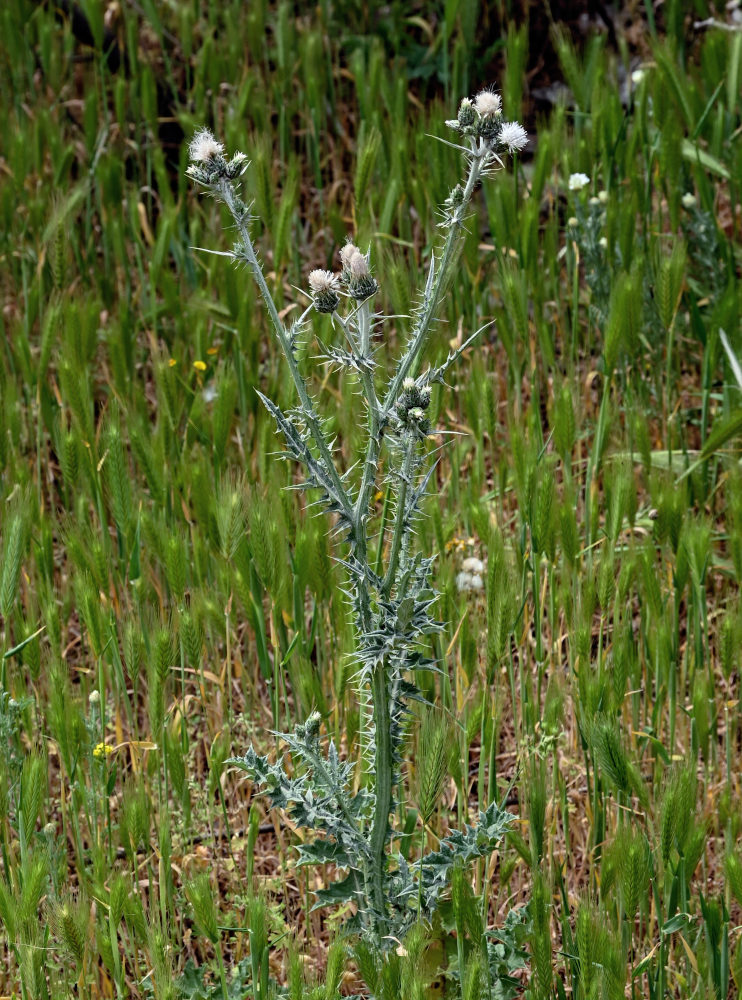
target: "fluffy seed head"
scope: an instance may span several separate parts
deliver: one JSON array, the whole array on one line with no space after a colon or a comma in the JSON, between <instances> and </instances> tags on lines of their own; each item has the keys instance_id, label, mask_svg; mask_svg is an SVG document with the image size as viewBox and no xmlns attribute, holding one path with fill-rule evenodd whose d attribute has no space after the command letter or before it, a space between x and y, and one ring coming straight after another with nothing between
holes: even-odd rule
<instances>
[{"instance_id":1,"label":"fluffy seed head","mask_svg":"<svg viewBox=\"0 0 742 1000\"><path fill-rule=\"evenodd\" d=\"M474 107L481 117L492 117L501 114L502 108L502 101L500 95L488 89L483 89L476 97L474 103Z\"/></svg>"},{"instance_id":2,"label":"fluffy seed head","mask_svg":"<svg viewBox=\"0 0 742 1000\"><path fill-rule=\"evenodd\" d=\"M499 143L506 148L511 153L518 151L524 148L528 141L528 136L526 131L520 123L516 122L505 122L502 126L498 138Z\"/></svg>"},{"instance_id":3,"label":"fluffy seed head","mask_svg":"<svg viewBox=\"0 0 742 1000\"><path fill-rule=\"evenodd\" d=\"M189 145L189 156L192 162L206 164L216 157L224 154L224 145L218 142L210 130L206 128L202 128L196 132Z\"/></svg>"}]
</instances>

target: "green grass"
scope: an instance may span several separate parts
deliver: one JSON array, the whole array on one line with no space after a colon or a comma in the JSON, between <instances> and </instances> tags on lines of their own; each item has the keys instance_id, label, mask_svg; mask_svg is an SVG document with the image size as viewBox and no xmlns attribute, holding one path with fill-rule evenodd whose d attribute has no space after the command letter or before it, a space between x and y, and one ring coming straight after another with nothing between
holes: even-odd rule
<instances>
[{"instance_id":1,"label":"green grass","mask_svg":"<svg viewBox=\"0 0 742 1000\"><path fill-rule=\"evenodd\" d=\"M405 5L391 3L374 37L352 4L321 4L299 17L291 4L121 5L114 29L124 60L102 58L104 4L85 2L96 45L83 44L53 9L12 0L0 12L0 250L3 309L0 382L0 993L34 997L99 996L207 996L188 961L203 965L218 997L236 972L235 997L322 977L322 996L336 994L348 956L333 940L344 914L312 910L314 882L293 864L292 833L223 762L252 740L273 753L272 735L317 709L344 754L358 755L360 722L341 569L327 520L312 516L289 485L298 471L274 459L280 444L254 389L291 406L290 387L248 276L192 248L228 249L232 236L188 188L181 136L206 123L253 161L244 182L262 223L255 232L279 306L291 309L309 269L330 265L348 233L372 249L386 310L406 314L436 238L435 210L459 170L455 152L429 138L498 60L508 117L519 118L527 32L511 29L506 44L485 53L467 4L446 3L442 18L410 23ZM432 362L488 319L497 321L430 406L448 437L418 544L438 556L442 675L418 681L456 722L441 799L422 828L415 748L427 737L412 724L406 798L397 805L398 848L408 857L503 794L519 820L506 848L459 886L441 925L416 933L387 970L357 952L342 987L350 993L358 970L381 996L397 987L478 997L478 951L463 952L474 918L500 933L513 906L532 901L520 938L530 968L514 991L545 996L727 997L742 987L742 875L739 694L742 556L741 394L718 334L723 328L740 358L741 34L692 31L676 1L643 56L645 76L622 105L617 79L629 60L596 37L578 51L564 33L554 43L574 100L528 122L533 154L483 189L434 338ZM302 355L345 455L357 449L363 432L342 379L312 367L313 343ZM467 555L487 560L483 592L459 593L455 579ZM567 177L582 170L592 179L583 193L568 192Z\"/></svg>"}]
</instances>

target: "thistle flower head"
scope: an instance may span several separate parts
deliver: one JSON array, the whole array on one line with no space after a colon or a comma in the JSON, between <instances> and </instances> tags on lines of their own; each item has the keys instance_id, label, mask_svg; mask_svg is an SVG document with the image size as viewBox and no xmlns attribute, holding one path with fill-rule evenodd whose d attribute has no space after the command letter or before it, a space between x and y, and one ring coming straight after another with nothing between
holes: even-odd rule
<instances>
[{"instance_id":1,"label":"thistle flower head","mask_svg":"<svg viewBox=\"0 0 742 1000\"><path fill-rule=\"evenodd\" d=\"M363 254L357 246L348 242L340 251L340 257L343 268L343 276L347 282L349 295L358 301L363 301L376 292L378 287L375 279L371 276L367 256Z\"/></svg>"},{"instance_id":2,"label":"thistle flower head","mask_svg":"<svg viewBox=\"0 0 742 1000\"><path fill-rule=\"evenodd\" d=\"M347 271L350 270L350 261L354 255L361 255L359 248L354 244L348 241L342 248L339 253L340 258L343 269Z\"/></svg>"},{"instance_id":3,"label":"thistle flower head","mask_svg":"<svg viewBox=\"0 0 742 1000\"><path fill-rule=\"evenodd\" d=\"M568 182L568 187L570 191L579 191L589 184L590 180L589 176L581 172L570 174Z\"/></svg>"},{"instance_id":4,"label":"thistle flower head","mask_svg":"<svg viewBox=\"0 0 742 1000\"><path fill-rule=\"evenodd\" d=\"M462 571L465 573L481 575L484 570L484 563L479 558L473 557L469 557L462 562Z\"/></svg>"},{"instance_id":5,"label":"thistle flower head","mask_svg":"<svg viewBox=\"0 0 742 1000\"><path fill-rule=\"evenodd\" d=\"M481 117L486 118L497 116L502 113L502 101L500 95L489 89L483 89L476 97L474 101L474 108Z\"/></svg>"},{"instance_id":6,"label":"thistle flower head","mask_svg":"<svg viewBox=\"0 0 742 1000\"><path fill-rule=\"evenodd\" d=\"M359 252L355 252L350 259L348 269L353 277L358 278L367 276L369 273L369 268L368 263L364 255Z\"/></svg>"},{"instance_id":7,"label":"thistle flower head","mask_svg":"<svg viewBox=\"0 0 742 1000\"><path fill-rule=\"evenodd\" d=\"M198 164L208 164L218 156L223 156L224 152L224 146L216 140L213 134L209 129L204 127L197 131L189 144L189 157L192 162Z\"/></svg>"},{"instance_id":8,"label":"thistle flower head","mask_svg":"<svg viewBox=\"0 0 742 1000\"><path fill-rule=\"evenodd\" d=\"M459 592L474 592L483 590L483 582L482 578L479 574L462 571L456 576L456 585Z\"/></svg>"},{"instance_id":9,"label":"thistle flower head","mask_svg":"<svg viewBox=\"0 0 742 1000\"><path fill-rule=\"evenodd\" d=\"M498 136L498 141L501 146L506 148L511 154L524 148L528 141L528 136L526 130L519 122L504 122Z\"/></svg>"},{"instance_id":10,"label":"thistle flower head","mask_svg":"<svg viewBox=\"0 0 742 1000\"><path fill-rule=\"evenodd\" d=\"M693 208L696 204L696 200L695 195L691 192L687 192L682 195L681 202L684 208L689 209Z\"/></svg>"},{"instance_id":11,"label":"thistle flower head","mask_svg":"<svg viewBox=\"0 0 742 1000\"><path fill-rule=\"evenodd\" d=\"M314 269L308 276L308 283L312 293L313 302L318 312L323 313L333 313L339 304L338 288L339 280L337 275L330 271L321 269Z\"/></svg>"},{"instance_id":12,"label":"thistle flower head","mask_svg":"<svg viewBox=\"0 0 742 1000\"><path fill-rule=\"evenodd\" d=\"M337 275L328 270L316 269L308 274L308 283L310 288L314 293L318 293L337 290L339 282Z\"/></svg>"}]
</instances>

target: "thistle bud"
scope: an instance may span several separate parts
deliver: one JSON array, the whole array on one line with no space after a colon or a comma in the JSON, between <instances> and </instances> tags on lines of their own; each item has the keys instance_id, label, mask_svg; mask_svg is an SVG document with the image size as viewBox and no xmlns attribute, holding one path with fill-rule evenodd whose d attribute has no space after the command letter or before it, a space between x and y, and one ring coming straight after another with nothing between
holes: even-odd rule
<instances>
[{"instance_id":1,"label":"thistle bud","mask_svg":"<svg viewBox=\"0 0 742 1000\"><path fill-rule=\"evenodd\" d=\"M314 305L318 312L332 314L339 304L339 297L337 293L339 281L335 274L327 270L317 269L311 272L308 277L308 283L311 290Z\"/></svg>"},{"instance_id":2,"label":"thistle bud","mask_svg":"<svg viewBox=\"0 0 742 1000\"><path fill-rule=\"evenodd\" d=\"M477 117L477 112L472 102L469 98L464 98L460 104L458 112L458 124L463 129L469 128L475 124Z\"/></svg>"},{"instance_id":3,"label":"thistle bud","mask_svg":"<svg viewBox=\"0 0 742 1000\"><path fill-rule=\"evenodd\" d=\"M321 719L320 713L314 710L307 719L305 726L306 738L309 740L313 740L318 736Z\"/></svg>"},{"instance_id":4,"label":"thistle bud","mask_svg":"<svg viewBox=\"0 0 742 1000\"><path fill-rule=\"evenodd\" d=\"M343 248L340 255L344 266L344 275L347 281L349 294L358 301L362 301L375 293L378 287L375 279L371 276L367 258L359 249L350 243Z\"/></svg>"}]
</instances>

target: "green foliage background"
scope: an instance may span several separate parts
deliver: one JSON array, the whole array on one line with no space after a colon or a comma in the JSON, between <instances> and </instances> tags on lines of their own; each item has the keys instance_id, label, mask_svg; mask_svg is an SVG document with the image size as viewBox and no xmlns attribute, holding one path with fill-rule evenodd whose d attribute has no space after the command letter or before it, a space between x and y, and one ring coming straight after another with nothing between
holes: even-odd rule
<instances>
[{"instance_id":1,"label":"green foliage background","mask_svg":"<svg viewBox=\"0 0 742 1000\"><path fill-rule=\"evenodd\" d=\"M310 912L315 887L293 864L292 835L223 763L250 738L273 753L271 733L317 710L345 755L357 754L359 708L351 682L350 635L330 527L285 490L297 471L273 458L280 445L254 389L290 407L289 387L248 276L192 248L227 249L226 219L192 192L184 174L187 137L202 123L252 160L244 182L257 216L256 235L280 306L294 310L309 269L334 266L346 235L371 250L395 349L437 236L435 211L458 174L457 153L434 140L462 96L492 82L502 88L506 115L526 121L533 142L517 168L484 186L442 312L431 363L489 318L497 323L432 403L447 443L418 543L437 557L440 616L449 627L434 651L446 668L425 693L458 722L440 802L421 831L416 798L418 726L410 725L409 797L398 805L399 848L407 857L505 792L520 821L502 853L482 862L471 885L456 890L497 934L515 903L531 900L527 974L510 985L533 996L729 996L742 984L739 670L742 512L740 388L718 330L740 359L741 33L692 23L725 13L706 4L635 5L646 29L639 40L619 17L611 39L597 22L583 37L542 9L468 3L358 5L349 3L48 3L8 0L0 12L0 324L0 992L58 996L200 996L224 982L236 997L277 981L301 993L304 968L339 989L345 953L328 945L343 914ZM476 990L475 960L460 951L462 902L448 923L408 946L419 990ZM346 456L363 440L349 385L313 365L311 341L303 358ZM455 580L468 556L485 560L481 590L460 591ZM553 84L550 105L527 72L541 57ZM582 170L592 179L583 193L568 191L568 176ZM343 981L348 992L363 962L358 955Z\"/></svg>"}]
</instances>

